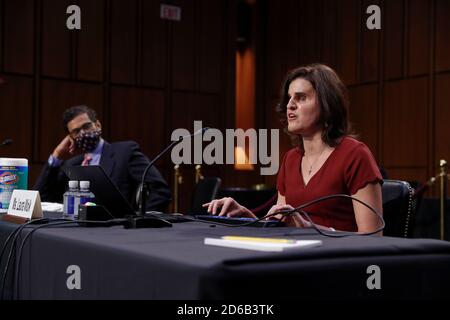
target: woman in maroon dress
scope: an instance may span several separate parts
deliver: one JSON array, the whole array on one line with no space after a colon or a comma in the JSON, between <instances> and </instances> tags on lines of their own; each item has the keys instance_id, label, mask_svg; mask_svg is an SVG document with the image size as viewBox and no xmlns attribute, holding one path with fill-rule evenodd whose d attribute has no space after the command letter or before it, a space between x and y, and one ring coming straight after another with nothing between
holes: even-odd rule
<instances>
[{"instance_id":1,"label":"woman in maroon dress","mask_svg":"<svg viewBox=\"0 0 450 320\"><path fill-rule=\"evenodd\" d=\"M268 215L298 206L321 197L336 194L348 194L366 203L382 214L382 204L381 189L382 177L375 160L367 146L351 137L348 115L348 104L346 88L334 71L325 65L315 64L298 68L288 73L284 82L281 101L276 110L282 114L282 121L296 146L285 154L277 178L278 199L276 204L269 210ZM377 230L380 226L379 218L366 207L358 202L342 198L334 198L314 204L304 209L319 228L327 230L339 230L363 232L371 232ZM223 198L207 203L209 213L230 216L255 217L251 211L239 204L233 198ZM288 225L300 227L310 227L310 223L296 213L284 219Z\"/></svg>"}]
</instances>

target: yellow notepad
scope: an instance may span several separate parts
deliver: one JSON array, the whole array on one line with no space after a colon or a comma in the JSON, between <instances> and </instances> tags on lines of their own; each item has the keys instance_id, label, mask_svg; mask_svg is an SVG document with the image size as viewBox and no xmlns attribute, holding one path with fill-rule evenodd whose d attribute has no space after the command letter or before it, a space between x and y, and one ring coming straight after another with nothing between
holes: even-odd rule
<instances>
[{"instance_id":1,"label":"yellow notepad","mask_svg":"<svg viewBox=\"0 0 450 320\"><path fill-rule=\"evenodd\" d=\"M277 243L294 243L297 241L293 239L269 238L257 237L233 236L223 236L222 239L226 240L245 241L258 242Z\"/></svg>"}]
</instances>

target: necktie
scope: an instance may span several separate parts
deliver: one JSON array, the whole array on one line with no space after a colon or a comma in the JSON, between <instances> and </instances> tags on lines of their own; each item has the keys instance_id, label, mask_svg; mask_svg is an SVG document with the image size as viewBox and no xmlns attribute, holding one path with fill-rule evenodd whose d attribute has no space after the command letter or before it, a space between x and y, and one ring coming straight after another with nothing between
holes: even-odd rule
<instances>
[{"instance_id":1,"label":"necktie","mask_svg":"<svg viewBox=\"0 0 450 320\"><path fill-rule=\"evenodd\" d=\"M83 161L81 165L84 166L88 166L90 162L92 159L92 155L88 153L87 152L84 156L84 157Z\"/></svg>"}]
</instances>

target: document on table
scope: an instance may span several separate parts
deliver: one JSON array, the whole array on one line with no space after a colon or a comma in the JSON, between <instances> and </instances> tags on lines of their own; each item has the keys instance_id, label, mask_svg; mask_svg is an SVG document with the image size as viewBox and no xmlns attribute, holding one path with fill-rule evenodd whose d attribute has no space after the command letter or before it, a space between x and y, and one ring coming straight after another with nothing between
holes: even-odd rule
<instances>
[{"instance_id":1,"label":"document on table","mask_svg":"<svg viewBox=\"0 0 450 320\"><path fill-rule=\"evenodd\" d=\"M303 248L309 248L323 245L321 240L300 240L292 239L270 238L251 237L229 236L225 236L220 238L204 238L204 245L210 245L227 247L244 249L262 251L276 252L280 252L286 250Z\"/></svg>"}]
</instances>

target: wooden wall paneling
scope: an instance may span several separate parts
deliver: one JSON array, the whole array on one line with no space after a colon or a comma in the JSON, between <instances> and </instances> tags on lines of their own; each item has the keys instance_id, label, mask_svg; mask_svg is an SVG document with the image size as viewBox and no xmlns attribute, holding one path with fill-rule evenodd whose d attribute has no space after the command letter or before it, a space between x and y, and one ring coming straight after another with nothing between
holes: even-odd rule
<instances>
[{"instance_id":1,"label":"wooden wall paneling","mask_svg":"<svg viewBox=\"0 0 450 320\"><path fill-rule=\"evenodd\" d=\"M301 12L300 8L301 2L294 0L288 0L287 3L283 2L280 30L280 34L278 35L285 34L281 37L282 57L282 71L281 69L282 76L282 80L286 74L290 70L298 66L301 62L299 60L300 54L300 41L298 41L300 35L298 18L299 12ZM278 93L281 86L281 80L278 84L277 94Z\"/></svg>"},{"instance_id":2,"label":"wooden wall paneling","mask_svg":"<svg viewBox=\"0 0 450 320\"><path fill-rule=\"evenodd\" d=\"M5 71L26 74L32 74L34 65L34 0L22 0L12 1L10 0L5 2L4 7L5 12L4 29L4 42L5 46L4 57Z\"/></svg>"},{"instance_id":3,"label":"wooden wall paneling","mask_svg":"<svg viewBox=\"0 0 450 320\"><path fill-rule=\"evenodd\" d=\"M63 81L59 80L42 80L41 107L41 111L39 121L40 134L39 151L38 159L43 162L47 160L49 155L65 135L66 133L63 128L62 119L63 111L69 107L77 105L86 105L94 109L97 113L98 118L103 125L106 125L102 114L103 106L103 89L102 85Z\"/></svg>"},{"instance_id":4,"label":"wooden wall paneling","mask_svg":"<svg viewBox=\"0 0 450 320\"><path fill-rule=\"evenodd\" d=\"M363 85L361 86L353 87L349 89L350 103L350 118L353 128L358 136L358 139L364 142L369 148L376 159L381 163L377 153L378 151L377 137L378 133L378 85Z\"/></svg>"},{"instance_id":5,"label":"wooden wall paneling","mask_svg":"<svg viewBox=\"0 0 450 320\"><path fill-rule=\"evenodd\" d=\"M180 92L174 92L172 102L170 124L168 132L169 135L168 140L175 129L182 128L186 129L192 133L194 129L194 121L202 121L202 126L205 127L215 128L221 130L224 135L225 133L224 129L222 126L222 119L224 111L222 106L222 102L219 95L203 94L199 94ZM194 145L192 140L191 144L192 149ZM194 154L190 160L194 160ZM209 142L202 145L205 147Z\"/></svg>"},{"instance_id":6,"label":"wooden wall paneling","mask_svg":"<svg viewBox=\"0 0 450 320\"><path fill-rule=\"evenodd\" d=\"M423 184L427 182L430 177L427 176L427 172L426 168L419 167L417 168L395 168L386 167L388 168L384 168L389 178L390 179L407 181L412 182L417 182L421 184Z\"/></svg>"},{"instance_id":7,"label":"wooden wall paneling","mask_svg":"<svg viewBox=\"0 0 450 320\"><path fill-rule=\"evenodd\" d=\"M282 16L282 8L283 2L279 1L267 1L267 17L266 15L267 22L267 38L265 50L266 52L266 62L264 66L266 69L266 80L265 84L266 88L266 99L272 96L276 96L279 94L280 86L286 70L283 70L282 61L282 55L284 50L282 46L287 42L285 40L286 34L282 32L282 23L286 23L291 29L296 26L288 19L284 20Z\"/></svg>"},{"instance_id":8,"label":"wooden wall paneling","mask_svg":"<svg viewBox=\"0 0 450 320\"><path fill-rule=\"evenodd\" d=\"M202 127L218 128L224 134L220 127L222 110L219 96L215 95L207 95L181 92L175 92L173 96L172 114L171 115L169 134L171 134L175 129L182 128L186 129L192 133L194 129L194 121L202 120ZM195 164L181 164L180 169L183 175L183 182L180 188L180 206L181 210L187 210L190 206L191 196L194 184ZM169 179L173 191L173 169L174 165L169 158L165 162L166 171ZM191 162L193 163L194 159L194 140L191 138ZM221 178L225 178L219 173L225 170L224 165L219 165L220 168L218 174ZM210 142L202 143L202 149ZM205 164L202 166L211 169Z\"/></svg>"},{"instance_id":9,"label":"wooden wall paneling","mask_svg":"<svg viewBox=\"0 0 450 320\"><path fill-rule=\"evenodd\" d=\"M68 16L66 12L67 7L72 3L68 0L42 0L42 7L43 16L42 23L43 24L41 62L41 70L43 75L52 77L67 78L71 78L71 69L73 60L72 55L73 50L71 41L74 31L68 30L66 26L66 21Z\"/></svg>"},{"instance_id":10,"label":"wooden wall paneling","mask_svg":"<svg viewBox=\"0 0 450 320\"><path fill-rule=\"evenodd\" d=\"M391 82L385 84L383 113L383 122L384 126L383 139L383 162L386 167L426 167L427 163L427 133L428 129L427 114L427 104L428 84L427 79L423 77L399 81Z\"/></svg>"},{"instance_id":11,"label":"wooden wall paneling","mask_svg":"<svg viewBox=\"0 0 450 320\"><path fill-rule=\"evenodd\" d=\"M236 112L235 108L236 100L236 87L235 83L236 77L236 53L237 17L237 12L236 8L237 4L237 0L233 0L229 1L225 1L225 11L224 16L227 22L225 25L226 29L224 39L226 43L224 46L224 68L222 69L224 73L223 77L224 85L221 92L222 107L223 109L220 121L223 128L232 128L234 125ZM218 175L226 181L229 181L230 177L234 177L234 170L228 166L222 167L222 174ZM257 63L265 63L265 54L260 54L257 59ZM265 83L265 77L261 77L259 80L263 83ZM265 3L261 3L256 4L264 7ZM263 95L257 98L265 99ZM259 71L265 72L262 67ZM266 37L265 36L264 32L260 36ZM264 48L262 46L257 48Z\"/></svg>"},{"instance_id":12,"label":"wooden wall paneling","mask_svg":"<svg viewBox=\"0 0 450 320\"><path fill-rule=\"evenodd\" d=\"M366 12L367 7L371 5L376 5L380 6L380 1L368 0L362 1L361 12L362 17L361 22L361 31L360 48L359 52L360 56L360 82L372 82L378 80L379 61L379 50L381 31L376 29L369 30L366 25L366 21L369 16Z\"/></svg>"},{"instance_id":13,"label":"wooden wall paneling","mask_svg":"<svg viewBox=\"0 0 450 320\"><path fill-rule=\"evenodd\" d=\"M196 121L202 120L203 127L221 128L221 119L223 112L222 103L218 95L206 94L200 94L180 92L173 92L173 99L171 108L172 112L170 123L170 133L177 128L184 128L192 132L195 119Z\"/></svg>"},{"instance_id":14,"label":"wooden wall paneling","mask_svg":"<svg viewBox=\"0 0 450 320\"><path fill-rule=\"evenodd\" d=\"M221 69L223 58L224 33L226 21L224 19L224 2L221 0L198 0L198 12L199 22L197 26L199 38L199 48L197 56L198 76L198 90L202 92L219 93L223 85L223 80L221 76Z\"/></svg>"},{"instance_id":15,"label":"wooden wall paneling","mask_svg":"<svg viewBox=\"0 0 450 320\"><path fill-rule=\"evenodd\" d=\"M164 146L170 142L170 135L165 133L164 122L165 124L164 92L160 90L142 89L114 86L111 90L111 101L110 114L111 120L110 124L111 130L111 141L133 140L139 143L143 152L150 158L152 158L163 149Z\"/></svg>"},{"instance_id":16,"label":"wooden wall paneling","mask_svg":"<svg viewBox=\"0 0 450 320\"><path fill-rule=\"evenodd\" d=\"M105 21L105 4L104 0L98 0L94 1L90 0L80 0L79 4L82 14L81 30L74 32L77 36L77 54L77 78L82 80L103 81L105 68L105 29L104 25Z\"/></svg>"},{"instance_id":17,"label":"wooden wall paneling","mask_svg":"<svg viewBox=\"0 0 450 320\"><path fill-rule=\"evenodd\" d=\"M300 26L298 17L300 5L304 2L294 1L290 0L285 2L275 1L268 1L268 5L267 12L269 12L267 19L267 30L268 36L267 41L266 70L266 85L267 99L278 98L284 78L287 72L305 62L300 61L299 47L301 42L300 37Z\"/></svg>"},{"instance_id":18,"label":"wooden wall paneling","mask_svg":"<svg viewBox=\"0 0 450 320\"><path fill-rule=\"evenodd\" d=\"M450 126L449 122L450 116L450 75L448 74L436 76L435 98L436 96L435 105L435 110L434 121L435 125L434 130L434 139L435 159L436 163L431 164L436 170L439 170L438 165L440 159L446 159L449 164L450 160Z\"/></svg>"},{"instance_id":19,"label":"wooden wall paneling","mask_svg":"<svg viewBox=\"0 0 450 320\"><path fill-rule=\"evenodd\" d=\"M147 86L162 88L167 85L168 41L168 27L169 21L160 19L160 1L152 0L150 1L146 0L142 2L143 10L142 31L142 66L141 71L142 85Z\"/></svg>"},{"instance_id":20,"label":"wooden wall paneling","mask_svg":"<svg viewBox=\"0 0 450 320\"><path fill-rule=\"evenodd\" d=\"M136 137L139 137L138 141L142 140L141 144L144 151L152 160L170 141L170 133L165 131L165 99L164 92L160 90L154 90L140 89L138 93L139 93L138 107L139 113L135 114L135 119L131 119L127 124L138 124L138 128L135 129Z\"/></svg>"},{"instance_id":21,"label":"wooden wall paneling","mask_svg":"<svg viewBox=\"0 0 450 320\"><path fill-rule=\"evenodd\" d=\"M172 28L172 79L173 83L172 86L175 90L195 90L195 84L196 75L195 70L195 58L197 43L197 38L195 25L198 19L195 15L195 9L198 4L198 0L179 0L174 1L174 5L182 7L181 21L177 21L171 22Z\"/></svg>"},{"instance_id":22,"label":"wooden wall paneling","mask_svg":"<svg viewBox=\"0 0 450 320\"><path fill-rule=\"evenodd\" d=\"M137 0L111 0L111 51L110 72L111 82L115 83L136 84L137 54L137 22L138 18L137 5Z\"/></svg>"},{"instance_id":23,"label":"wooden wall paneling","mask_svg":"<svg viewBox=\"0 0 450 320\"><path fill-rule=\"evenodd\" d=\"M292 68L299 65L299 61L301 65L320 62L321 40L320 36L322 33L322 26L319 7L323 7L321 1L302 1L301 3L298 1L290 1L290 7L288 10L290 20L297 24L299 29L296 35L295 30L282 29L286 34L288 43L293 46L292 50L287 51L288 54L297 50L298 54L297 61L293 62Z\"/></svg>"},{"instance_id":24,"label":"wooden wall paneling","mask_svg":"<svg viewBox=\"0 0 450 320\"><path fill-rule=\"evenodd\" d=\"M404 50L403 44L404 32L404 0L390 0L388 1L384 1L384 13L382 21L382 26L384 41L383 53L384 55L384 79L401 78L403 74L402 66L403 68Z\"/></svg>"},{"instance_id":25,"label":"wooden wall paneling","mask_svg":"<svg viewBox=\"0 0 450 320\"><path fill-rule=\"evenodd\" d=\"M196 111L192 110L193 116L193 120L202 120L203 127L219 128L219 130L223 130L221 118L223 117L224 110L223 106L223 102L219 95L211 94L204 94L200 93L196 95L196 101L195 110ZM174 108L171 110L178 110L180 109Z\"/></svg>"},{"instance_id":26,"label":"wooden wall paneling","mask_svg":"<svg viewBox=\"0 0 450 320\"><path fill-rule=\"evenodd\" d=\"M322 37L321 55L322 59L320 61L334 69L336 69L336 52L337 38L336 40L337 30L336 28L337 24L337 15L336 17L337 5L338 5L336 0L323 0L323 5L322 14L323 18L322 23L323 28Z\"/></svg>"},{"instance_id":27,"label":"wooden wall paneling","mask_svg":"<svg viewBox=\"0 0 450 320\"><path fill-rule=\"evenodd\" d=\"M266 70L265 66L266 62L265 50L267 35L266 37L267 19L264 17L267 9L267 2L256 2L254 6L255 10L253 18L254 22L253 32L255 41L254 40L255 45L254 66L255 70L254 75L254 100L255 106L264 106L257 109L260 111L254 113L254 126L259 127L264 127L267 125L266 117L266 113L263 109L266 101L265 94L266 96L265 81ZM232 21L229 16L225 15L225 19L228 21ZM222 59L227 59L225 54ZM224 48L228 45L224 44ZM237 64L237 58L235 62Z\"/></svg>"},{"instance_id":28,"label":"wooden wall paneling","mask_svg":"<svg viewBox=\"0 0 450 320\"><path fill-rule=\"evenodd\" d=\"M3 76L5 79L5 84L0 87L0 102L2 117L2 124L0 130L0 142L7 138L13 139L13 144L0 150L0 157L17 157L26 158L32 161L32 148L33 126L32 122L33 114L32 110L33 106L33 79L29 77L13 76Z\"/></svg>"},{"instance_id":29,"label":"wooden wall paneling","mask_svg":"<svg viewBox=\"0 0 450 320\"><path fill-rule=\"evenodd\" d=\"M3 11L4 1L2 0L0 0L0 68L0 72L3 71L3 48L4 50L3 41L3 23L1 23L3 20L4 22L4 9ZM1 83L0 85L1 87Z\"/></svg>"},{"instance_id":30,"label":"wooden wall paneling","mask_svg":"<svg viewBox=\"0 0 450 320\"><path fill-rule=\"evenodd\" d=\"M436 19L435 40L436 44L435 51L435 61L436 71L450 70L450 18L450 2L447 0L437 0L436 3L435 13Z\"/></svg>"},{"instance_id":31,"label":"wooden wall paneling","mask_svg":"<svg viewBox=\"0 0 450 320\"><path fill-rule=\"evenodd\" d=\"M423 75L428 73L430 45L429 36L430 1L426 0L409 0L408 39L409 46L408 51L408 75L410 76Z\"/></svg>"},{"instance_id":32,"label":"wooden wall paneling","mask_svg":"<svg viewBox=\"0 0 450 320\"><path fill-rule=\"evenodd\" d=\"M343 0L339 2L337 13L338 17L337 52L337 72L343 80L346 85L349 85L357 83L358 64L358 30L360 23L359 14L359 1L355 0Z\"/></svg>"},{"instance_id":33,"label":"wooden wall paneling","mask_svg":"<svg viewBox=\"0 0 450 320\"><path fill-rule=\"evenodd\" d=\"M192 133L193 131L194 120L202 119L202 112L209 112L206 110L202 110L197 107L197 101L195 93L181 92L173 92L172 99L171 112L169 116L167 133L171 135L173 131L179 128L183 128ZM183 164L179 166L183 177L183 182L180 186L180 199L179 204L182 212L186 210L189 206L191 202L184 196L192 191L193 180L186 176L185 175L187 171L192 171L193 165ZM172 191L174 191L174 165L171 160L169 154L166 159L162 159L161 164L162 165ZM191 161L194 161L193 148L193 139L191 139Z\"/></svg>"},{"instance_id":34,"label":"wooden wall paneling","mask_svg":"<svg viewBox=\"0 0 450 320\"><path fill-rule=\"evenodd\" d=\"M193 129L193 125L194 117L192 111L195 110L196 98L194 93L177 92L173 92L172 98L171 113L171 117L169 121L169 127L168 127L170 134L174 130L178 128L184 128L190 131L194 130Z\"/></svg>"},{"instance_id":35,"label":"wooden wall paneling","mask_svg":"<svg viewBox=\"0 0 450 320\"><path fill-rule=\"evenodd\" d=\"M221 131L224 137L226 128L233 128L232 124L224 128L222 120L224 116L224 106L220 95L210 94L197 94L195 98L197 110L193 112L193 120L202 120L202 126L205 127L215 128ZM205 174L209 173L221 177L224 183L227 183L227 178L224 174L227 164L209 165L203 163L202 170ZM202 151L210 143L209 141L202 144ZM194 169L188 174L194 179ZM215 113L211 111L215 109ZM224 152L224 158L225 156L225 150Z\"/></svg>"}]
</instances>

